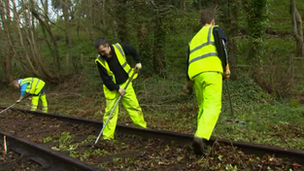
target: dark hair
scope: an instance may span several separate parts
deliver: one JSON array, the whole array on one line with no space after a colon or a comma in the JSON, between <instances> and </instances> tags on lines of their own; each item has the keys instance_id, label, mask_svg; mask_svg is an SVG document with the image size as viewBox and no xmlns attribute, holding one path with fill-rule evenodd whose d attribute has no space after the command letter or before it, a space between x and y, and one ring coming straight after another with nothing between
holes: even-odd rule
<instances>
[{"instance_id":1,"label":"dark hair","mask_svg":"<svg viewBox=\"0 0 304 171\"><path fill-rule=\"evenodd\" d=\"M106 38L100 37L96 39L95 42L95 48L98 49L100 45L107 46L105 45L109 44Z\"/></svg>"},{"instance_id":2,"label":"dark hair","mask_svg":"<svg viewBox=\"0 0 304 171\"><path fill-rule=\"evenodd\" d=\"M203 10L201 13L201 16L200 21L202 25L208 24L212 23L211 22L214 18L213 13L211 11L207 10Z\"/></svg>"}]
</instances>

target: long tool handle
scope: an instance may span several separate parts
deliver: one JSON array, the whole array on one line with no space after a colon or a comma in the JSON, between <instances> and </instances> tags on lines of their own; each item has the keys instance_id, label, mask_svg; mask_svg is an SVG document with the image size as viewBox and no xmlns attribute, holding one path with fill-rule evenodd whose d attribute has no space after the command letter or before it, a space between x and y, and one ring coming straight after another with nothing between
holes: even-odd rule
<instances>
[{"instance_id":1,"label":"long tool handle","mask_svg":"<svg viewBox=\"0 0 304 171\"><path fill-rule=\"evenodd\" d=\"M0 114L11 108L18 103L15 103L13 104L0 112Z\"/></svg>"},{"instance_id":2,"label":"long tool handle","mask_svg":"<svg viewBox=\"0 0 304 171\"><path fill-rule=\"evenodd\" d=\"M226 87L228 94L229 103L232 117L234 118L232 119L235 119L234 115L233 106L232 105L230 93L228 84L228 80L224 81L226 82Z\"/></svg>"},{"instance_id":3,"label":"long tool handle","mask_svg":"<svg viewBox=\"0 0 304 171\"><path fill-rule=\"evenodd\" d=\"M16 102L10 106L2 111L1 110L0 114L11 108L18 103ZM30 95L29 93L26 97L21 100L21 101L29 97Z\"/></svg>"},{"instance_id":4,"label":"long tool handle","mask_svg":"<svg viewBox=\"0 0 304 171\"><path fill-rule=\"evenodd\" d=\"M103 127L98 136L95 142L95 144L97 143L105 128L115 109L122 97L121 94L118 99L116 101L113 108L111 109L110 114L107 119L106 121L103 125ZM133 74L132 74L124 88L126 91L126 89L136 73L134 70Z\"/></svg>"}]
</instances>

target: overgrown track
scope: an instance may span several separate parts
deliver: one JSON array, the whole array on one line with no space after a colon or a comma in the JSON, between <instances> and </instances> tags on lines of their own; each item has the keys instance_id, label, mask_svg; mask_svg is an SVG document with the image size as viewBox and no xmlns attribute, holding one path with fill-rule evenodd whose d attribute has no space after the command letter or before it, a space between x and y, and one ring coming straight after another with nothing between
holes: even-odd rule
<instances>
[{"instance_id":1,"label":"overgrown track","mask_svg":"<svg viewBox=\"0 0 304 171\"><path fill-rule=\"evenodd\" d=\"M295 150L277 148L260 145L237 142L221 139L213 138L207 143L210 145L204 157L194 155L190 145L192 142L193 135L146 129L137 128L121 125L117 126L115 141L109 141L100 140L97 145L98 148L90 146L94 141L102 126L102 122L69 117L58 115L46 114L19 109L14 109L14 112L8 111L0 115L0 130L8 132L21 138L25 138L44 147L51 148L58 151L63 155L69 155L78 159L86 164L101 169L136 170L219 170L224 168L236 166L241 170L263 170L270 168L277 170L286 170L290 169L297 170L303 170L304 160L304 152ZM288 159L281 159L286 157Z\"/></svg>"},{"instance_id":2,"label":"overgrown track","mask_svg":"<svg viewBox=\"0 0 304 171\"><path fill-rule=\"evenodd\" d=\"M0 164L0 171L5 170L13 170L15 171L19 169L27 170L32 169L36 171L40 170L43 171L71 171L69 170L77 171L94 171L95 169L85 165L74 159L66 156L54 151L47 148L44 148L34 143L21 139L17 137L0 131L0 136L3 137L5 136L6 142L8 144L8 148L11 154L15 155L15 156L19 154L21 156L16 157L17 159L12 158L12 161L7 162L6 161L4 165ZM4 147L4 142L0 143ZM24 163L28 164L28 166L24 166Z\"/></svg>"},{"instance_id":3,"label":"overgrown track","mask_svg":"<svg viewBox=\"0 0 304 171\"><path fill-rule=\"evenodd\" d=\"M4 151L1 151L0 154L0 171L22 171L26 170L45 171L53 171L44 166L40 163L35 162L31 157L23 154L20 154L11 150L5 154ZM0 147L3 149L3 148L1 145Z\"/></svg>"}]
</instances>

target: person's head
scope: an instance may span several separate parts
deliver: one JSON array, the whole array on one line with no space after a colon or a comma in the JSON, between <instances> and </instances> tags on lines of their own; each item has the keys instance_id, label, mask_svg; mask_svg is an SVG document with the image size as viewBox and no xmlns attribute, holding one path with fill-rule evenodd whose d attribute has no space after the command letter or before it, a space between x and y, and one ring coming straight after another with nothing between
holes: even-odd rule
<instances>
[{"instance_id":1,"label":"person's head","mask_svg":"<svg viewBox=\"0 0 304 171\"><path fill-rule=\"evenodd\" d=\"M13 80L11 84L12 84L12 86L16 88L20 88L20 86L18 80L18 79L14 80Z\"/></svg>"},{"instance_id":2,"label":"person's head","mask_svg":"<svg viewBox=\"0 0 304 171\"><path fill-rule=\"evenodd\" d=\"M214 16L212 12L208 10L204 10L201 12L201 16L200 21L203 26L208 25L213 25L211 26L215 25Z\"/></svg>"},{"instance_id":3,"label":"person's head","mask_svg":"<svg viewBox=\"0 0 304 171\"><path fill-rule=\"evenodd\" d=\"M96 39L95 42L95 47L98 53L103 56L110 57L111 55L111 48L108 42L105 38L99 37L101 38Z\"/></svg>"}]
</instances>

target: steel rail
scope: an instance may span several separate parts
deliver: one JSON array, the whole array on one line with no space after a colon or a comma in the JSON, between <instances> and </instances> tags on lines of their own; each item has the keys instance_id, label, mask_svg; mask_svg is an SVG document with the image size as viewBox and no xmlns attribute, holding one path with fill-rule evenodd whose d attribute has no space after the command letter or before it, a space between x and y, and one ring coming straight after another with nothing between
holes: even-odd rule
<instances>
[{"instance_id":1,"label":"steel rail","mask_svg":"<svg viewBox=\"0 0 304 171\"><path fill-rule=\"evenodd\" d=\"M234 141L215 137L211 137L211 139L206 144L211 145L216 142L221 143L225 145L232 145L237 147L244 152L250 154L254 154L258 156L262 156L266 154L273 155L273 153L276 157L287 158L304 166L304 151L292 149L283 148L270 146L261 144L249 143ZM148 139L155 138L170 141L174 141L180 144L188 144L192 143L193 135L167 131L159 130L147 129L117 124L116 131L126 134L137 135ZM19 112L29 113L37 116L55 118L59 120L65 121L78 124L89 124L94 127L100 129L103 125L102 121L90 120L85 119L55 114L47 114L40 112L35 112L27 110L22 109L12 108L12 110L21 111ZM1 106L0 106L0 108L6 108Z\"/></svg>"},{"instance_id":2,"label":"steel rail","mask_svg":"<svg viewBox=\"0 0 304 171\"><path fill-rule=\"evenodd\" d=\"M66 171L97 171L101 169L99 169L93 168L83 164L82 162L75 159L71 157L67 157L66 155L63 155L58 152L45 148L42 147L37 144L30 142L7 133L0 131L0 136L6 136L6 141L8 149L20 154L30 156L31 160L32 160L41 165L46 169L47 167L47 170ZM4 145L1 141L0 144Z\"/></svg>"}]
</instances>

